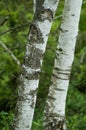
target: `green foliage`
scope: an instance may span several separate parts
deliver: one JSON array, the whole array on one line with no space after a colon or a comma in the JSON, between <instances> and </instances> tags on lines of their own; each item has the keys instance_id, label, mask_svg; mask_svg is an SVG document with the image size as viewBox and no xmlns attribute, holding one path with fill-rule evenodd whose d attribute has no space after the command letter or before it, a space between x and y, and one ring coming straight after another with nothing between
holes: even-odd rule
<instances>
[{"instance_id":1,"label":"green foliage","mask_svg":"<svg viewBox=\"0 0 86 130\"><path fill-rule=\"evenodd\" d=\"M78 89L80 91L84 93L86 93L86 63L85 65L81 65L80 68L81 73L79 73L77 77L78 81L76 85L76 86Z\"/></svg>"},{"instance_id":2,"label":"green foliage","mask_svg":"<svg viewBox=\"0 0 86 130\"><path fill-rule=\"evenodd\" d=\"M9 130L13 120L14 115L12 113L8 113L3 111L0 113L0 129L5 130Z\"/></svg>"},{"instance_id":3,"label":"green foliage","mask_svg":"<svg viewBox=\"0 0 86 130\"><path fill-rule=\"evenodd\" d=\"M33 14L32 16L32 2L30 1L21 1L15 0L16 1L5 0L1 0L0 3L0 24L3 22L6 17L8 17L8 19L4 24L0 26L0 41L1 41L8 47L21 63L23 62L24 55L25 51L25 47L27 39L28 29L29 31L28 25L30 25L26 23L28 23L32 20ZM0 130L9 130L10 126L12 123L13 118L13 114L12 111L14 111L15 106L17 98L17 94L18 78L20 74L21 69L12 58L5 50L0 44ZM4 33L8 30L10 30L6 33ZM28 8L28 6L31 7L31 8ZM24 25L27 24L26 26Z\"/></svg>"},{"instance_id":4,"label":"green foliage","mask_svg":"<svg viewBox=\"0 0 86 130\"><path fill-rule=\"evenodd\" d=\"M82 96L84 95L82 94L78 91L77 90L77 89L72 88L71 84L69 87L69 91L67 99L67 106L66 110L67 120L67 126L68 130L85 130L86 126L86 101L85 103L86 96Z\"/></svg>"},{"instance_id":5,"label":"green foliage","mask_svg":"<svg viewBox=\"0 0 86 130\"><path fill-rule=\"evenodd\" d=\"M86 105L85 101L86 97L85 95L86 89L86 40L86 4L84 4L82 9L80 23L80 29L79 36L77 42L75 54L75 58L72 70L70 83L67 100L66 110L67 120L67 124L68 130L85 130L86 128ZM31 21L33 17L32 1L15 0L14 2L10 0L1 0L0 3L0 24L8 15L9 19L0 27L0 39L13 53L19 60L22 64L23 61L28 34L28 26L24 26L22 25ZM11 57L4 49L0 44L0 129L3 130L9 130L11 124L13 119L13 113L15 106L17 98L17 96L18 76L20 75L21 69ZM43 114L46 99L49 87L51 83L50 81L54 62L55 54L59 32L58 29L61 22L61 16L59 19L55 18L51 31L48 41L46 52L44 58L41 76L40 79L36 108L33 123L32 130L42 130ZM56 17L62 14L63 6L64 6L64 2L65 1L61 0L59 7L59 8L56 13ZM11 29L13 29L6 33L3 34L5 35L1 35L4 32L9 29ZM23 26L15 29L14 28L18 26L21 25Z\"/></svg>"},{"instance_id":6,"label":"green foliage","mask_svg":"<svg viewBox=\"0 0 86 130\"><path fill-rule=\"evenodd\" d=\"M0 3L0 24L3 22L6 17L8 17L8 19L4 24L0 26L0 41L1 41L8 47L21 63L23 62L24 55L26 42L27 38L27 34L29 29L27 26L23 26L23 24L29 23L33 16L32 14L32 10L30 10L28 9L28 5L30 5L31 7L32 2L25 2L15 1L13 2L9 0L5 1L6 0L1 0ZM17 96L17 95L18 77L20 73L21 69L20 68L12 58L0 44L0 110L2 110L9 111L9 110L14 108ZM8 30L11 30L6 33L4 33ZM15 29L13 28L18 27ZM2 35L3 33L5 34L3 35ZM20 27L21 24L21 29ZM6 103L7 101L7 105ZM27 8L27 11L26 9Z\"/></svg>"},{"instance_id":7,"label":"green foliage","mask_svg":"<svg viewBox=\"0 0 86 130\"><path fill-rule=\"evenodd\" d=\"M85 15L86 9L86 5L85 3L82 7L83 9L81 13L80 24L80 30L85 31L86 31L86 24L83 22L86 21L86 16ZM84 23L84 24L83 25L83 23Z\"/></svg>"}]
</instances>

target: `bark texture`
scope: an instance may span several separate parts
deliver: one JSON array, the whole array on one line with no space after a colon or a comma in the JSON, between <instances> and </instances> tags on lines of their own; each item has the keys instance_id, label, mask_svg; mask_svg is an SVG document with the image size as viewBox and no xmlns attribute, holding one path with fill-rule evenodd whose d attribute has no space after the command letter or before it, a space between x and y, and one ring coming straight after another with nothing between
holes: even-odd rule
<instances>
[{"instance_id":1,"label":"bark texture","mask_svg":"<svg viewBox=\"0 0 86 130\"><path fill-rule=\"evenodd\" d=\"M51 27L55 13L59 0L37 0L36 3L36 10L35 12L33 21L30 27L29 35L28 40L28 42L26 46L26 52L25 56L24 63L22 66L22 73L20 77L20 84L18 88L18 99L16 107L16 112L14 120L12 127L12 130L31 130L32 121L34 113L34 110L36 102L36 96L38 87L40 72L41 72L40 68L41 69L43 57L45 50L48 37L48 36L50 32Z\"/></svg>"},{"instance_id":2,"label":"bark texture","mask_svg":"<svg viewBox=\"0 0 86 130\"><path fill-rule=\"evenodd\" d=\"M52 83L50 87L49 92L47 99L46 105L44 113L44 130L66 130L65 121L65 106L67 93L69 81L70 74L71 68L73 62L74 56L75 45L78 32L78 27L80 15L81 8L82 2L82 0L65 0L65 5L63 15L62 24L61 22L60 32L57 49L56 52L56 56L54 64L53 74L51 80Z\"/></svg>"}]
</instances>

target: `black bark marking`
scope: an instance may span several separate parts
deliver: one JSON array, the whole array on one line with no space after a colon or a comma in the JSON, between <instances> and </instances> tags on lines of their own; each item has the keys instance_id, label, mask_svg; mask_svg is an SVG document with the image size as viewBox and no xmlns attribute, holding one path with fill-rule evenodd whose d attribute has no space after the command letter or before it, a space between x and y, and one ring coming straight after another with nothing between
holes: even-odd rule
<instances>
[{"instance_id":1,"label":"black bark marking","mask_svg":"<svg viewBox=\"0 0 86 130\"><path fill-rule=\"evenodd\" d=\"M33 95L37 93L38 89L38 88L34 90L30 90L29 95Z\"/></svg>"},{"instance_id":2,"label":"black bark marking","mask_svg":"<svg viewBox=\"0 0 86 130\"><path fill-rule=\"evenodd\" d=\"M59 48L59 51L62 52L63 51L62 48Z\"/></svg>"},{"instance_id":3,"label":"black bark marking","mask_svg":"<svg viewBox=\"0 0 86 130\"><path fill-rule=\"evenodd\" d=\"M70 69L66 69L64 70L57 67L53 68L58 71L62 71L65 72L63 71L67 72L65 71L70 72L71 68L70 66Z\"/></svg>"},{"instance_id":4,"label":"black bark marking","mask_svg":"<svg viewBox=\"0 0 86 130\"><path fill-rule=\"evenodd\" d=\"M37 94L38 88L34 90L30 90L29 95L31 95L31 103L30 105L33 109L35 105L34 99L34 96Z\"/></svg>"},{"instance_id":5,"label":"black bark marking","mask_svg":"<svg viewBox=\"0 0 86 130\"><path fill-rule=\"evenodd\" d=\"M53 78L51 78L51 85L55 86L54 87L53 90L61 91L65 91L65 89L58 88L57 85L53 80ZM53 96L52 99L56 100Z\"/></svg>"},{"instance_id":6,"label":"black bark marking","mask_svg":"<svg viewBox=\"0 0 86 130\"><path fill-rule=\"evenodd\" d=\"M75 14L70 15L73 16L75 16Z\"/></svg>"},{"instance_id":7,"label":"black bark marking","mask_svg":"<svg viewBox=\"0 0 86 130\"><path fill-rule=\"evenodd\" d=\"M44 42L41 31L35 23L33 22L30 26L30 35L29 40L30 44L34 43L41 44L39 43L44 43Z\"/></svg>"},{"instance_id":8,"label":"black bark marking","mask_svg":"<svg viewBox=\"0 0 86 130\"><path fill-rule=\"evenodd\" d=\"M45 113L47 119L49 115L49 111L52 107L53 110L54 107L53 102L54 98L50 99L50 97L49 97L46 103L45 108L44 115Z\"/></svg>"},{"instance_id":9,"label":"black bark marking","mask_svg":"<svg viewBox=\"0 0 86 130\"><path fill-rule=\"evenodd\" d=\"M65 121L64 117L60 117L59 119L59 115L57 118L55 114L53 116L52 114L47 116L50 116L46 118L45 119L44 121L48 123L44 124L44 130L65 130ZM51 117L51 115L52 115L52 116Z\"/></svg>"},{"instance_id":10,"label":"black bark marking","mask_svg":"<svg viewBox=\"0 0 86 130\"><path fill-rule=\"evenodd\" d=\"M35 104L34 99L34 95L32 95L31 101L31 105L30 103L31 108L34 108Z\"/></svg>"},{"instance_id":11,"label":"black bark marking","mask_svg":"<svg viewBox=\"0 0 86 130\"><path fill-rule=\"evenodd\" d=\"M49 20L51 22L53 19L53 11L50 9L45 9L43 6L42 8L37 10L35 15L35 19L39 21Z\"/></svg>"},{"instance_id":12,"label":"black bark marking","mask_svg":"<svg viewBox=\"0 0 86 130\"><path fill-rule=\"evenodd\" d=\"M39 61L43 59L43 54L42 50L40 50L34 47L31 47L30 52L30 54L29 55L25 57L25 61L24 61L26 66L27 66L33 69L37 69L41 67L41 62Z\"/></svg>"},{"instance_id":13,"label":"black bark marking","mask_svg":"<svg viewBox=\"0 0 86 130\"><path fill-rule=\"evenodd\" d=\"M36 3L36 9L41 8L43 6L44 2L44 0L36 0L37 5Z\"/></svg>"},{"instance_id":14,"label":"black bark marking","mask_svg":"<svg viewBox=\"0 0 86 130\"><path fill-rule=\"evenodd\" d=\"M59 88L55 88L55 90L62 91L66 91L63 89Z\"/></svg>"},{"instance_id":15,"label":"black bark marking","mask_svg":"<svg viewBox=\"0 0 86 130\"><path fill-rule=\"evenodd\" d=\"M48 95L48 99L51 100L55 100L57 99L53 97L54 94L50 95Z\"/></svg>"},{"instance_id":16,"label":"black bark marking","mask_svg":"<svg viewBox=\"0 0 86 130\"><path fill-rule=\"evenodd\" d=\"M25 78L29 80L39 79L40 75L40 74L39 70L38 72L34 72L30 74L27 74L26 72Z\"/></svg>"},{"instance_id":17,"label":"black bark marking","mask_svg":"<svg viewBox=\"0 0 86 130\"><path fill-rule=\"evenodd\" d=\"M58 71L55 67L54 69L57 74L67 75L65 76L70 76L70 71L66 72L59 70Z\"/></svg>"},{"instance_id":18,"label":"black bark marking","mask_svg":"<svg viewBox=\"0 0 86 130\"><path fill-rule=\"evenodd\" d=\"M30 74L30 72L28 75L28 73L24 71L22 72L25 78L29 80L39 79L40 75L40 71L34 72Z\"/></svg>"},{"instance_id":19,"label":"black bark marking","mask_svg":"<svg viewBox=\"0 0 86 130\"><path fill-rule=\"evenodd\" d=\"M52 74L52 77L54 77L58 79L65 80L69 80L69 76L68 78L62 78L54 74Z\"/></svg>"},{"instance_id":20,"label":"black bark marking","mask_svg":"<svg viewBox=\"0 0 86 130\"><path fill-rule=\"evenodd\" d=\"M64 33L68 32L68 30L66 30L61 27L60 26L60 30L63 34Z\"/></svg>"},{"instance_id":21,"label":"black bark marking","mask_svg":"<svg viewBox=\"0 0 86 130\"><path fill-rule=\"evenodd\" d=\"M56 70L53 72L53 76L60 79L60 78L66 80L70 78L70 72L62 71ZM66 77L65 78L61 78L60 74L61 75Z\"/></svg>"}]
</instances>

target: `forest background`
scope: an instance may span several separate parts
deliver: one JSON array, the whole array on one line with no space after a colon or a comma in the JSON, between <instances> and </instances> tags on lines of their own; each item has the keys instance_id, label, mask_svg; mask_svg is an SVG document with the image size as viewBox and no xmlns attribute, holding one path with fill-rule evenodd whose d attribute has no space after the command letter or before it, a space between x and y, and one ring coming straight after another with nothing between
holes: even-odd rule
<instances>
[{"instance_id":1,"label":"forest background","mask_svg":"<svg viewBox=\"0 0 86 130\"><path fill-rule=\"evenodd\" d=\"M5 44L8 49L13 53L20 62L22 65L24 57L25 49L25 48L27 41L29 29L29 26L33 18L33 1L29 0L0 0L0 130L9 130L10 126L12 123L14 115L14 109L16 104L17 98L17 87L19 83L19 79L18 78L21 72L21 68L17 63L7 51L5 47L4 49L1 43ZM78 35L74 61L71 74L69 87L67 99L66 110L67 130L86 130L86 1L84 0L83 0L83 4L81 14L79 28L79 35ZM56 14L50 34L44 58L42 70L40 78L39 88L38 92L36 108L34 117L32 130L42 130L42 124L43 112L47 95L50 83L50 78L51 78L54 61L55 55L56 46L58 38L59 32L59 28L61 21L62 17L61 17L63 10L64 4L64 0L61 0L58 10L57 10Z\"/></svg>"}]
</instances>

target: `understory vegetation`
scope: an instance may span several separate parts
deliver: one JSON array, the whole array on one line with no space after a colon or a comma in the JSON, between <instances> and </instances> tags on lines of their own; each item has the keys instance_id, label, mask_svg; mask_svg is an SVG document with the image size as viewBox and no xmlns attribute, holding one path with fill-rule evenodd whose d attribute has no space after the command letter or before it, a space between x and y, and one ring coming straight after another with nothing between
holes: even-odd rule
<instances>
[{"instance_id":1,"label":"understory vegetation","mask_svg":"<svg viewBox=\"0 0 86 130\"><path fill-rule=\"evenodd\" d=\"M21 72L21 68L12 57L8 52L2 45L1 43L5 44L8 49L9 50L13 53L20 62L22 65L24 57L25 49L25 48L27 41L29 29L29 26L33 18L33 5L32 1L28 0L24 1L25 0L14 0L14 2L11 0L1 0L0 3L0 130L9 130L13 120L16 102L17 100L17 89L19 82L19 78L18 78ZM66 112L67 130L86 130L86 4L83 4L81 14L79 29L79 34L77 38L77 41L75 53L75 57L71 73L68 93L66 107ZM44 58L40 80L36 106L33 123L32 130L42 130L43 114L45 103L47 96L49 87L51 83L50 79L51 79L52 72L54 61L55 56L55 52L57 44L59 32L59 27L61 22L63 9L64 5L64 1L62 0L61 1L59 7L57 11L49 37L45 55Z\"/></svg>"}]
</instances>

